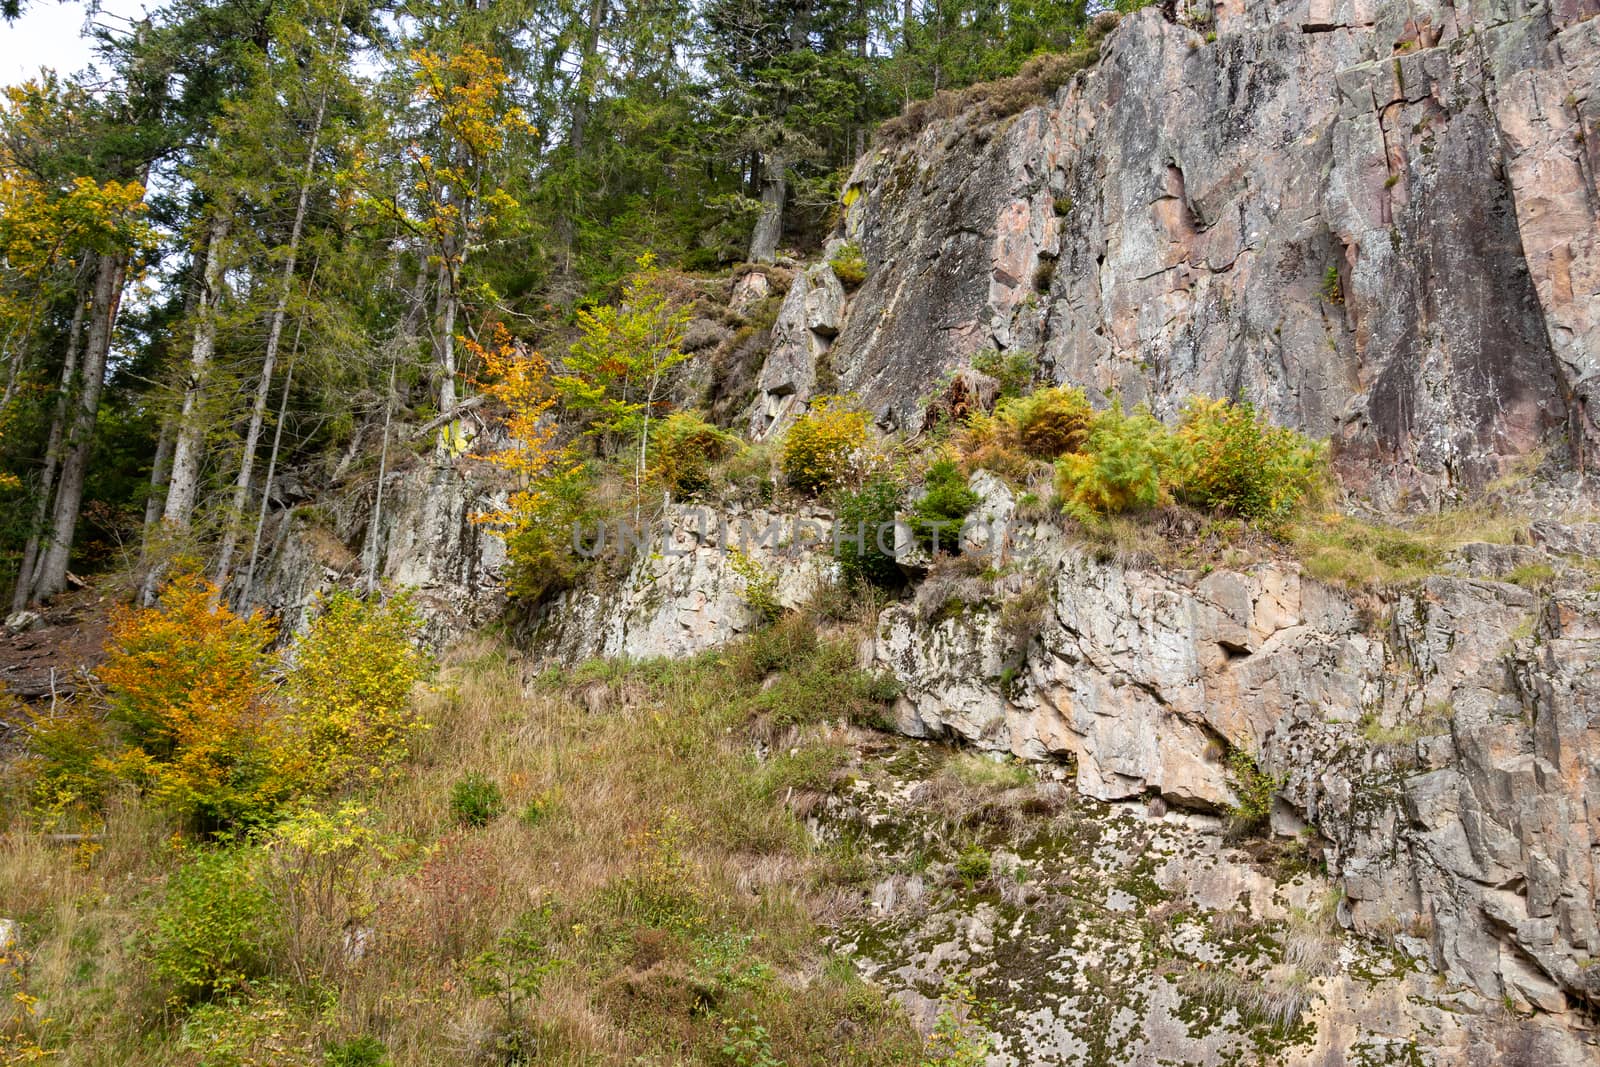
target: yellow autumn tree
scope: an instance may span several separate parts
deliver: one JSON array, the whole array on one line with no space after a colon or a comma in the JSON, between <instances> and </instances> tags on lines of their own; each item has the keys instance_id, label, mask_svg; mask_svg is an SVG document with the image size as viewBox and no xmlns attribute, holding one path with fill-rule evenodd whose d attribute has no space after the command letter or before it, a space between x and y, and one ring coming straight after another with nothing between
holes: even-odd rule
<instances>
[{"instance_id":1,"label":"yellow autumn tree","mask_svg":"<svg viewBox=\"0 0 1600 1067\"><path fill-rule=\"evenodd\" d=\"M115 610L108 639L108 656L98 675L109 693L111 718L122 727L127 746L109 762L114 771L142 786L159 803L207 828L260 821L292 790L284 767L281 723L273 708L271 676L273 624L258 614L240 618L219 601L216 588L191 570L173 577L154 608Z\"/></svg>"},{"instance_id":2,"label":"yellow autumn tree","mask_svg":"<svg viewBox=\"0 0 1600 1067\"><path fill-rule=\"evenodd\" d=\"M549 413L558 399L552 387L549 364L541 354L514 340L504 326L497 324L487 345L462 338L465 349L483 366L477 383L484 394L502 407L507 446L484 457L486 461L507 471L513 482L505 506L473 515L474 521L493 527L506 543L511 564L510 587L517 594L534 598L571 579L577 564L568 550L572 524L583 515L586 485L582 467L555 441L555 424Z\"/></svg>"},{"instance_id":3,"label":"yellow autumn tree","mask_svg":"<svg viewBox=\"0 0 1600 1067\"><path fill-rule=\"evenodd\" d=\"M288 724L292 747L298 756L297 778L309 791L326 792L382 782L407 755L410 741L424 726L411 703L411 690L427 673L429 658L417 645L420 624L409 596L402 595L383 603L340 593L323 602L319 615L294 646L285 686L289 709Z\"/></svg>"},{"instance_id":4,"label":"yellow autumn tree","mask_svg":"<svg viewBox=\"0 0 1600 1067\"><path fill-rule=\"evenodd\" d=\"M448 412L456 403L458 320L471 286L464 275L470 253L490 234L506 229L520 204L507 188L514 139L534 130L511 97L509 77L500 59L471 44L449 54L421 48L409 52L408 86L420 133L396 160L398 173L385 182L372 173L370 159L358 158L353 175L355 185L365 191L366 201L417 237L434 269L439 321L435 324L434 359L439 380L439 410Z\"/></svg>"}]
</instances>

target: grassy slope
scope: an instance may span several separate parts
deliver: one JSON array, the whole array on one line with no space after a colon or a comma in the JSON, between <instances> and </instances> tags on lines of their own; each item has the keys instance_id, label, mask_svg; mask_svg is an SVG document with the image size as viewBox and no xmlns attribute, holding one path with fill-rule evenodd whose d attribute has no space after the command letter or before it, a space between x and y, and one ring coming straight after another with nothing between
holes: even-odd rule
<instances>
[{"instance_id":1,"label":"grassy slope","mask_svg":"<svg viewBox=\"0 0 1600 1067\"><path fill-rule=\"evenodd\" d=\"M366 799L362 835L322 854L281 845L252 853L252 870L274 899L251 982L236 996L177 1006L149 963L151 936L186 848L161 816L128 797L113 805L101 845L76 850L13 830L0 851L0 914L21 921L25 988L40 1000L30 1035L65 1063L767 1063L915 1064L923 1048L897 1008L821 948L820 924L859 906L862 863L846 851L821 852L784 801L823 783L845 753L834 721L871 719L881 706L882 684L855 671L849 643L818 643L813 619L797 618L720 653L681 663L594 666L532 678L503 650L485 645L456 650L424 704L433 726L400 781ZM449 803L453 785L470 771L488 777L503 790L503 812L480 827L463 826Z\"/></svg>"}]
</instances>

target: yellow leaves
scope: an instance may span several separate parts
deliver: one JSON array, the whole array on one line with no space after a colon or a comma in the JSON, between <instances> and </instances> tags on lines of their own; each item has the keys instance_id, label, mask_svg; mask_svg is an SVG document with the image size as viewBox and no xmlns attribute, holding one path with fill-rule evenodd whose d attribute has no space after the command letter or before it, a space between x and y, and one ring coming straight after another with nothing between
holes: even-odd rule
<instances>
[{"instance_id":1,"label":"yellow leaves","mask_svg":"<svg viewBox=\"0 0 1600 1067\"><path fill-rule=\"evenodd\" d=\"M322 612L296 647L285 685L290 709L288 721L296 750L302 754L306 785L317 792L385 778L406 755L412 737L423 727L410 705L411 688L426 674L428 660L414 645L419 624L408 599L399 596L386 604L366 602L344 593L325 601Z\"/></svg>"},{"instance_id":2,"label":"yellow leaves","mask_svg":"<svg viewBox=\"0 0 1600 1067\"><path fill-rule=\"evenodd\" d=\"M413 644L417 624L406 599L374 606L345 595L333 597L296 647L282 687L272 679L271 624L257 616L242 619L215 601L215 586L192 574L180 574L166 589L157 608L119 611L113 619L108 659L100 674L111 696L113 717L125 727L128 744L123 750L96 763L94 768L137 784L165 806L210 825L260 822L288 797L381 779L402 759L419 724L409 705L412 686L426 673L428 660Z\"/></svg>"},{"instance_id":3,"label":"yellow leaves","mask_svg":"<svg viewBox=\"0 0 1600 1067\"><path fill-rule=\"evenodd\" d=\"M514 473L519 487L512 495L507 508L473 516L475 521L517 530L540 507L541 497L536 484L565 453L554 444L555 422L545 417L557 399L551 388L549 364L542 355L513 339L503 325L497 323L487 346L466 338L460 340L467 352L481 362L483 370L478 383L483 392L506 408L504 423L510 442L508 448L488 455L487 460Z\"/></svg>"},{"instance_id":4,"label":"yellow leaves","mask_svg":"<svg viewBox=\"0 0 1600 1067\"><path fill-rule=\"evenodd\" d=\"M533 131L520 109L509 103L509 79L499 59L470 44L450 56L419 48L408 55L414 69L412 80L415 97L429 115L439 141L438 154L414 143L406 153L414 172L409 184L420 204L420 214L410 222L446 250L453 268L462 260L473 235L494 225L500 217L518 208L517 201L486 176L489 165L504 154L512 137Z\"/></svg>"},{"instance_id":5,"label":"yellow leaves","mask_svg":"<svg viewBox=\"0 0 1600 1067\"><path fill-rule=\"evenodd\" d=\"M801 491L819 494L827 491L839 482L853 453L867 441L868 414L838 397L819 397L812 401L809 412L793 426L785 437L780 466L788 482Z\"/></svg>"}]
</instances>

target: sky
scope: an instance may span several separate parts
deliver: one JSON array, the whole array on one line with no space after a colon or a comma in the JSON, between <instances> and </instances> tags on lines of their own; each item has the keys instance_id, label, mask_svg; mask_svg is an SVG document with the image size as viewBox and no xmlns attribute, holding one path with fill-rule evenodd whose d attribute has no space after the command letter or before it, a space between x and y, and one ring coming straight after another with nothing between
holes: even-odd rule
<instances>
[{"instance_id":1,"label":"sky","mask_svg":"<svg viewBox=\"0 0 1600 1067\"><path fill-rule=\"evenodd\" d=\"M57 0L32 0L22 17L13 23L0 22L0 84L13 84L36 75L40 67L51 67L61 74L75 72L91 62L90 42L82 36L87 5L77 1L62 3ZM108 25L120 25L122 17L138 17L147 5L139 0L101 0L99 20Z\"/></svg>"}]
</instances>

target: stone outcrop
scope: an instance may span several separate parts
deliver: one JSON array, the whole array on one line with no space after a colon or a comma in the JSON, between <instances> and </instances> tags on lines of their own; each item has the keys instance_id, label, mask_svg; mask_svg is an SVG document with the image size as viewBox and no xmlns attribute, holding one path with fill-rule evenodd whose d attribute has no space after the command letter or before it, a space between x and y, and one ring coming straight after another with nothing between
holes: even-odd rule
<instances>
[{"instance_id":1,"label":"stone outcrop","mask_svg":"<svg viewBox=\"0 0 1600 1067\"><path fill-rule=\"evenodd\" d=\"M281 508L272 516L264 535L254 601L280 620L285 633L303 628L319 594L363 586L371 558L376 578L387 588L412 592L431 643L439 645L502 616L506 606L504 587L505 543L471 516L496 507L494 494L474 460L447 462L406 456L406 464L387 473L375 544L372 528L376 479L360 479L323 495L319 502Z\"/></svg>"},{"instance_id":2,"label":"stone outcrop","mask_svg":"<svg viewBox=\"0 0 1600 1067\"><path fill-rule=\"evenodd\" d=\"M1501 476L1516 459L1549 450L1566 467L1596 459L1600 337L1600 30L1594 0L1453 5L1353 0L1228 0L1191 25L1168 22L1154 5L1126 18L1105 44L1101 60L1044 103L998 123L965 115L928 125L912 140L868 152L849 179L844 235L864 250L869 270L831 346L809 346L845 391L859 393L890 427L916 427L928 388L981 349L1033 350L1050 377L1171 414L1190 393L1248 397L1282 423L1333 440L1346 481L1384 505L1449 496ZM811 375L786 369L771 381L801 393ZM764 392L757 420L789 393ZM800 351L791 344L776 359L786 368Z\"/></svg>"},{"instance_id":3,"label":"stone outcrop","mask_svg":"<svg viewBox=\"0 0 1600 1067\"><path fill-rule=\"evenodd\" d=\"M599 558L580 586L555 598L542 612L534 643L568 663L596 657L683 657L720 645L762 624L762 618L751 602L749 582L768 582L775 605L790 610L808 603L820 582L833 580L829 515L819 511L786 514L760 509L727 509L678 505L644 527L648 544L632 551L632 564L612 575ZM584 532L585 551L597 548L596 535ZM611 524L606 535L615 547L620 528Z\"/></svg>"},{"instance_id":4,"label":"stone outcrop","mask_svg":"<svg viewBox=\"0 0 1600 1067\"><path fill-rule=\"evenodd\" d=\"M1223 754L1246 751L1280 786L1280 825L1324 838L1330 869L1343 877L1349 918L1358 931L1400 939L1448 976L1485 996L1556 1012L1600 1007L1596 905L1600 799L1600 593L1577 582L1540 594L1502 580L1506 560L1534 550L1468 545L1450 575L1433 576L1403 591L1358 599L1304 578L1294 563L1267 561L1243 569L1165 570L1120 565L1048 527L1018 531L1007 566L1026 578L981 600L964 588L951 611L914 603L892 604L879 619L872 662L901 680L896 726L911 736L946 737L1031 760L1070 760L1079 792L1106 801L1156 794L1179 806L1222 811L1235 802L1236 779ZM1028 598L1044 605L1018 634L1015 604Z\"/></svg>"},{"instance_id":5,"label":"stone outcrop","mask_svg":"<svg viewBox=\"0 0 1600 1067\"><path fill-rule=\"evenodd\" d=\"M846 299L844 288L827 262L798 272L781 306L772 330L771 347L757 381L758 402L751 418L750 431L758 438L769 432L816 391L818 367L823 362L842 323Z\"/></svg>"}]
</instances>

